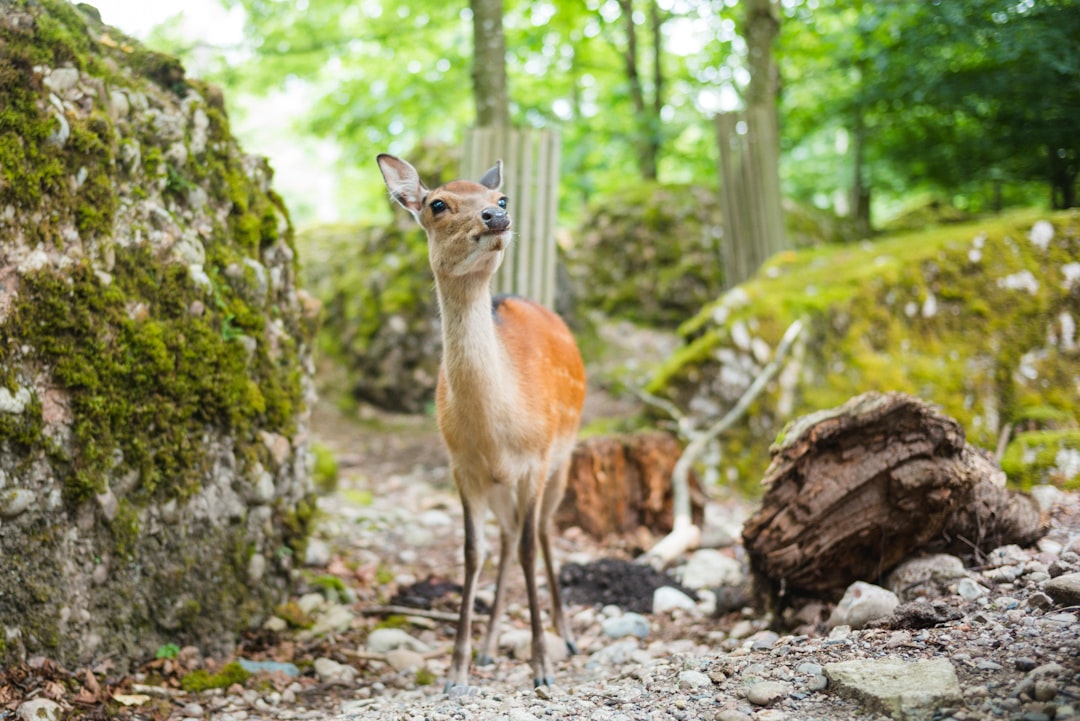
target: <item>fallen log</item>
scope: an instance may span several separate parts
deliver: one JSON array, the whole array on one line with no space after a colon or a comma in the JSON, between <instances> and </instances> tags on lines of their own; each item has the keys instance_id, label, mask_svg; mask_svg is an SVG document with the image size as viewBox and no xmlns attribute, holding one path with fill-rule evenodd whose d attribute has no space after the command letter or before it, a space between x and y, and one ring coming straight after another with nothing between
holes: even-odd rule
<instances>
[{"instance_id":1,"label":"fallen log","mask_svg":"<svg viewBox=\"0 0 1080 721\"><path fill-rule=\"evenodd\" d=\"M602 540L611 535L624 536L633 534L640 528L646 528L654 534L662 534L671 531L674 516L671 476L682 449L677 437L662 431L647 431L633 434L592 438L578 443L572 458L567 491L554 519L556 526L561 529L577 526L596 539ZM702 519L701 491L697 479L691 474L692 495L697 495L693 512L698 523Z\"/></svg>"},{"instance_id":2,"label":"fallen log","mask_svg":"<svg viewBox=\"0 0 1080 721\"><path fill-rule=\"evenodd\" d=\"M1005 477L989 455L966 443L962 427L923 401L901 393L866 393L836 408L797 419L771 449L772 461L764 479L767 490L760 509L745 523L743 537L759 599L774 604L788 596L808 596L836 601L854 580L875 581L905 558L924 551L964 548L967 553L984 552L1004 543L1031 543L1043 533L1038 511L1029 497L1004 489Z\"/></svg>"}]
</instances>

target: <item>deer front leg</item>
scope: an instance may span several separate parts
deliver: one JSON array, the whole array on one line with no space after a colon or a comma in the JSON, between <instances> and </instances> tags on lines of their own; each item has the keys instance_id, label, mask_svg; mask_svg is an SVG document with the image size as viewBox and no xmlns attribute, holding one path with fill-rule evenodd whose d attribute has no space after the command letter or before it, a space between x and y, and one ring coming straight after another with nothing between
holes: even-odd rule
<instances>
[{"instance_id":1,"label":"deer front leg","mask_svg":"<svg viewBox=\"0 0 1080 721\"><path fill-rule=\"evenodd\" d=\"M533 672L534 687L554 685L554 678L547 660L544 633L536 582L536 567L538 506L535 495L526 501L523 512L519 545L519 556L524 575L530 613L530 620L532 639L532 652L531 665Z\"/></svg>"},{"instance_id":2,"label":"deer front leg","mask_svg":"<svg viewBox=\"0 0 1080 721\"><path fill-rule=\"evenodd\" d=\"M456 687L468 687L468 671L471 654L471 630L473 610L477 585L486 550L481 522L484 508L475 508L462 493L461 497L464 514L465 548L464 552L465 572L460 613L453 650L451 667L445 690L449 692Z\"/></svg>"},{"instance_id":3,"label":"deer front leg","mask_svg":"<svg viewBox=\"0 0 1080 721\"><path fill-rule=\"evenodd\" d=\"M567 621L562 599L554 557L552 551L550 538L552 519L563 496L567 482L570 465L568 461L562 464L545 490L539 521L539 536L541 548L544 558L546 572L552 605L553 619L556 629L564 641L570 654L576 655L578 650Z\"/></svg>"},{"instance_id":4,"label":"deer front leg","mask_svg":"<svg viewBox=\"0 0 1080 721\"><path fill-rule=\"evenodd\" d=\"M510 565L510 557L512 546L512 536L503 528L500 533L500 548L495 596L491 612L491 616L486 634L480 648L480 653L477 658L477 665L484 666L493 664L496 655L501 619L505 609L506 589L506 578Z\"/></svg>"}]
</instances>

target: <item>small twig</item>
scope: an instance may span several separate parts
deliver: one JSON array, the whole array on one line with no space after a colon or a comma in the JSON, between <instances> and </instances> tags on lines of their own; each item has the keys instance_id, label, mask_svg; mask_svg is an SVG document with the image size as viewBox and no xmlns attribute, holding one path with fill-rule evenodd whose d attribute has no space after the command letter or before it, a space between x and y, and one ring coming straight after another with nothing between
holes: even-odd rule
<instances>
[{"instance_id":1,"label":"small twig","mask_svg":"<svg viewBox=\"0 0 1080 721\"><path fill-rule=\"evenodd\" d=\"M1011 435L1012 427L1012 423L1006 423L1001 430L995 452L994 457L995 461L1000 464L1008 445Z\"/></svg>"},{"instance_id":2,"label":"small twig","mask_svg":"<svg viewBox=\"0 0 1080 721\"><path fill-rule=\"evenodd\" d=\"M688 479L691 468L710 442L736 422L745 412L780 369L783 361L803 329L803 320L796 320L789 326L781 340L772 359L729 411L705 431L694 435L676 463L672 476L674 522L672 532L637 560L655 565L665 566L688 549L697 545L700 539L700 531L693 523Z\"/></svg>"},{"instance_id":3,"label":"small twig","mask_svg":"<svg viewBox=\"0 0 1080 721\"><path fill-rule=\"evenodd\" d=\"M360 612L364 615L375 615L384 616L395 615L416 616L441 621L455 622L459 620L459 615L455 613L393 605L364 607ZM473 613L473 621L487 621L489 617L485 614Z\"/></svg>"}]
</instances>

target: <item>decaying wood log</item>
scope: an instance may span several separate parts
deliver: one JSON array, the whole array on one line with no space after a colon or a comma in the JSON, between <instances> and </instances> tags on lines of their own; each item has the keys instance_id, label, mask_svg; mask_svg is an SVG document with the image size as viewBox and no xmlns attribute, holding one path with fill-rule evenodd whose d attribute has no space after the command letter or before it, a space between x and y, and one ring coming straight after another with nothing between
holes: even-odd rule
<instances>
[{"instance_id":1,"label":"decaying wood log","mask_svg":"<svg viewBox=\"0 0 1080 721\"><path fill-rule=\"evenodd\" d=\"M743 538L759 593L775 600L791 593L835 600L853 580L874 581L905 558L920 551L967 543L966 553L980 546L985 551L1001 543L1029 543L1041 535L1040 518L1030 498L1004 490L1004 475L988 455L966 443L961 425L920 400L901 393L866 393L837 408L812 414L794 422L783 439L771 448L773 457L764 481L768 488L759 511L744 526Z\"/></svg>"},{"instance_id":2,"label":"decaying wood log","mask_svg":"<svg viewBox=\"0 0 1080 721\"><path fill-rule=\"evenodd\" d=\"M579 443L573 454L567 491L555 517L555 523L561 530L576 525L598 540L613 534L626 536L643 526L654 533L668 533L673 525L671 474L682 450L679 441L671 434L659 430L628 435L592 438ZM691 484L698 499L702 495L696 477L691 476ZM700 522L703 507L699 501L694 504L695 519Z\"/></svg>"}]
</instances>

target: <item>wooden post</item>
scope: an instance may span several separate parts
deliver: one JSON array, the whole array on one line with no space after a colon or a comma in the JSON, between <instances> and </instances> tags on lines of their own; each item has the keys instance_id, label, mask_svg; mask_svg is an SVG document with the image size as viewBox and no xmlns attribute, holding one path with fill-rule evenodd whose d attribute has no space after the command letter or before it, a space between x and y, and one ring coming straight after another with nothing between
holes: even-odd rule
<instances>
[{"instance_id":1,"label":"wooden post","mask_svg":"<svg viewBox=\"0 0 1080 721\"><path fill-rule=\"evenodd\" d=\"M517 129L496 126L470 129L465 137L461 177L476 179L499 159L503 160L504 191L510 200L510 208L515 230L514 240L494 281L496 292L520 294L551 308L555 307L557 251L556 232L560 154L560 140L558 132L553 130Z\"/></svg>"}]
</instances>

